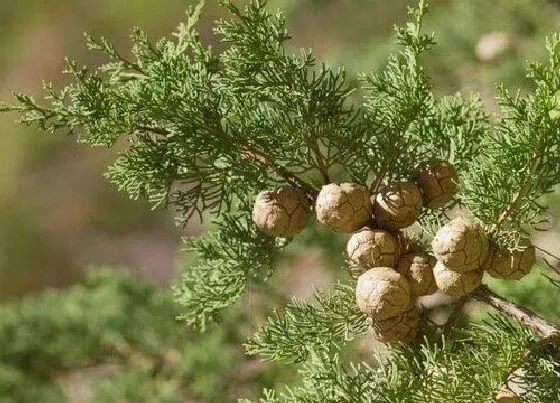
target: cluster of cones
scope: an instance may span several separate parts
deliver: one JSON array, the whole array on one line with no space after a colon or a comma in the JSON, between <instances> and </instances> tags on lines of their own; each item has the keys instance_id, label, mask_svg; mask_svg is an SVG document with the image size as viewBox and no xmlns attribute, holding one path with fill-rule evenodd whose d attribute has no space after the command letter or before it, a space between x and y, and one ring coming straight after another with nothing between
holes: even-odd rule
<instances>
[{"instance_id":1,"label":"cluster of cones","mask_svg":"<svg viewBox=\"0 0 560 403\"><path fill-rule=\"evenodd\" d=\"M291 238L305 228L314 210L317 222L334 231L352 233L347 245L347 254L351 264L351 274L357 279L356 300L360 310L374 319L374 332L380 341L388 343L406 343L414 339L418 333L420 318L416 303L416 298L435 293L438 289L449 295L460 296L468 294L480 285L484 270L496 278L519 279L528 273L535 260L535 249L526 240L515 250L504 249L491 242L481 225L472 219L460 217L450 221L437 232L432 242L433 256L428 255L406 241L402 231L416 222L423 208L442 208L452 200L458 188L458 181L456 169L448 162L437 161L424 164L419 167L413 180L390 182L372 195L367 187L353 183L328 184L323 186L316 198L313 210L306 195L295 187L285 186L262 192L257 196L253 211L253 220L259 229L272 236Z\"/></svg>"}]
</instances>

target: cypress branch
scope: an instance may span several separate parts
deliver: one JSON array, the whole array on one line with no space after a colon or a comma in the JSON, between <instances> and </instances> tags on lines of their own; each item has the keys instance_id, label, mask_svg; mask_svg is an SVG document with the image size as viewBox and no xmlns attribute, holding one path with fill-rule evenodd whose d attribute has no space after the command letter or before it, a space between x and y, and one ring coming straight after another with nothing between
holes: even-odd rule
<instances>
[{"instance_id":1,"label":"cypress branch","mask_svg":"<svg viewBox=\"0 0 560 403\"><path fill-rule=\"evenodd\" d=\"M375 193L390 181L413 181L417 166L430 160L448 160L458 169L462 190L446 207L460 207L474 215L500 245L545 222L547 207L541 198L560 183L559 97L560 35L548 38L549 62L530 64L529 74L535 88L527 95L513 95L502 85L498 85L499 119L493 125L477 96L435 96L423 60L435 43L435 36L421 33L427 2L411 10L411 23L396 29L398 48L382 71L362 75L363 103L349 99L357 88L347 77L345 70L318 62L309 50L291 55L286 44L290 37L283 14L268 11L264 0L252 0L243 11L230 0L220 1L233 18L216 22L215 34L225 47L220 53L201 43L196 27L203 5L189 9L186 22L179 25L173 38L152 42L142 30L133 30L133 57L127 60L107 39L86 37L88 48L106 54L107 63L92 69L68 60L66 72L74 82L58 91L46 84L44 105L26 94L16 94L16 106L2 105L0 110L20 112L22 122L47 132L66 131L89 145L110 147L123 138L128 143L106 175L133 198L145 197L156 207L169 205L177 211L179 223L185 224L195 215L212 214L215 230L200 238L185 240L186 248L195 255L175 287L175 299L182 308L181 318L195 329L208 330L209 323L223 318L225 310L236 303L249 286L264 283L275 271L280 251L293 241L263 236L251 219L251 206L257 192L286 183L303 191L311 203L321 187L333 179L352 180ZM347 364L343 347L348 340L366 333L371 321L356 307L353 281L336 285L331 292L318 291L312 302L296 300L274 313L246 344L247 351L270 360L301 362L301 383L280 394L268 391L263 401L323 402L336 401L383 401L416 402L492 401L513 367L525 370L522 380L535 389L525 395L532 399L552 399L560 380L554 368L557 362L558 326L490 291L485 285L459 300L443 330L445 339L433 339L432 335L410 347L389 348L388 357L375 356L371 363ZM157 352L146 355L135 350L133 341L118 338L103 342L94 337L98 347L148 370L149 378L170 370ZM493 316L491 321L461 330L453 327L467 298L474 298L527 325L523 326L502 316ZM446 209L425 210L419 220L421 230L410 237L424 243L449 217ZM13 350L0 368L9 385L27 386ZM43 348L28 341L25 354L44 354ZM140 370L129 376L145 381L148 375ZM544 346L536 342L532 329L542 334ZM529 344L539 350L526 355ZM153 391L135 400L149 400ZM67 358L59 348L54 355Z\"/></svg>"},{"instance_id":2,"label":"cypress branch","mask_svg":"<svg viewBox=\"0 0 560 403\"><path fill-rule=\"evenodd\" d=\"M472 293L472 298L485 303L495 308L503 313L511 316L540 333L546 338L560 334L560 330L558 326L542 318L530 310L526 308L517 305L494 293L487 286L481 286Z\"/></svg>"}]
</instances>

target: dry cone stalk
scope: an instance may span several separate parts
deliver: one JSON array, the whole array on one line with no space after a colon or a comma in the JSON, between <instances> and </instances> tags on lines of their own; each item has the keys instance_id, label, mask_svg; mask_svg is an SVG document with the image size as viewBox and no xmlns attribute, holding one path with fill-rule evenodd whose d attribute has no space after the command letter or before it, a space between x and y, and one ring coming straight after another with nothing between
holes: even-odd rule
<instances>
[{"instance_id":1,"label":"dry cone stalk","mask_svg":"<svg viewBox=\"0 0 560 403\"><path fill-rule=\"evenodd\" d=\"M475 221L463 217L459 217L454 219L438 230L432 242L432 246L434 254L437 260L441 262L448 268L458 272L464 272L478 269L482 267L488 257L489 251L489 242L483 228Z\"/></svg>"},{"instance_id":2,"label":"dry cone stalk","mask_svg":"<svg viewBox=\"0 0 560 403\"><path fill-rule=\"evenodd\" d=\"M371 316L375 319L382 320L399 315L410 309L410 303L411 299L409 286L405 278L394 270L386 267L378 267L367 271L359 277L356 288L356 299L359 309L364 313Z\"/></svg>"},{"instance_id":3,"label":"dry cone stalk","mask_svg":"<svg viewBox=\"0 0 560 403\"><path fill-rule=\"evenodd\" d=\"M422 205L422 197L417 185L411 182L393 182L382 188L376 196L373 210L375 218L381 227L391 230L396 230L408 227L416 221L421 211Z\"/></svg>"},{"instance_id":4,"label":"dry cone stalk","mask_svg":"<svg viewBox=\"0 0 560 403\"><path fill-rule=\"evenodd\" d=\"M343 183L339 184L331 184L323 186L316 200L316 210L317 220L328 228L336 231L347 232L352 232L358 230L370 221L372 217L372 207L369 192L367 188L361 185L352 183Z\"/></svg>"},{"instance_id":5,"label":"dry cone stalk","mask_svg":"<svg viewBox=\"0 0 560 403\"><path fill-rule=\"evenodd\" d=\"M293 187L285 186L270 190L260 192L257 196L252 213L252 218L258 228L262 231L273 236L291 238L304 229L309 219L311 213L310 206L303 192Z\"/></svg>"}]
</instances>

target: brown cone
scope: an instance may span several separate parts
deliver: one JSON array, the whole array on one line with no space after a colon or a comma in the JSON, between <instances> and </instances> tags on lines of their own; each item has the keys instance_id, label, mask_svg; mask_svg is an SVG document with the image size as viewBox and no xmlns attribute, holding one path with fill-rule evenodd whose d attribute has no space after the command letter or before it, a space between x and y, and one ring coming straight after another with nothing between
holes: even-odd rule
<instances>
[{"instance_id":1,"label":"brown cone","mask_svg":"<svg viewBox=\"0 0 560 403\"><path fill-rule=\"evenodd\" d=\"M373 210L375 218L381 227L393 231L405 228L413 224L417 219L421 211L422 205L422 198L418 186L411 182L393 182L382 188L376 196Z\"/></svg>"},{"instance_id":2,"label":"brown cone","mask_svg":"<svg viewBox=\"0 0 560 403\"><path fill-rule=\"evenodd\" d=\"M410 305L411 299L409 286L405 278L394 270L386 267L378 267L367 271L358 278L356 289L356 299L359 309L364 313L378 320L383 320L403 313L410 309Z\"/></svg>"},{"instance_id":3,"label":"brown cone","mask_svg":"<svg viewBox=\"0 0 560 403\"><path fill-rule=\"evenodd\" d=\"M330 184L323 186L317 198L315 207L316 211L317 220L322 224L331 230L343 232L352 232L358 230L372 220L372 207L369 192L367 188L361 185L352 183L342 183L340 184Z\"/></svg>"},{"instance_id":4,"label":"brown cone","mask_svg":"<svg viewBox=\"0 0 560 403\"><path fill-rule=\"evenodd\" d=\"M262 231L273 236L291 238L305 228L311 214L310 207L305 195L299 190L293 187L288 186L284 186L271 190L262 191L257 197L253 209L252 218L258 228Z\"/></svg>"}]
</instances>

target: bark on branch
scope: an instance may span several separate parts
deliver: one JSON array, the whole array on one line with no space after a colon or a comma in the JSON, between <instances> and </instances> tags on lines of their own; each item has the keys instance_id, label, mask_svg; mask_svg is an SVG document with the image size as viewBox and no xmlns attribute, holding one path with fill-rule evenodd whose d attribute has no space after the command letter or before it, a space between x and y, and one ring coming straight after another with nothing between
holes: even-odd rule
<instances>
[{"instance_id":1,"label":"bark on branch","mask_svg":"<svg viewBox=\"0 0 560 403\"><path fill-rule=\"evenodd\" d=\"M453 327L456 321L460 315L465 305L469 300L468 296L464 296L459 298L454 305L452 310L445 324L443 325L442 332L445 337L449 337L452 333Z\"/></svg>"},{"instance_id":2,"label":"bark on branch","mask_svg":"<svg viewBox=\"0 0 560 403\"><path fill-rule=\"evenodd\" d=\"M283 166L277 163L268 155L264 152L252 146L245 141L241 143L244 155L261 164L273 170L290 184L298 186L313 199L317 196L318 190L310 184L303 180ZM159 127L143 126L138 126L137 130L153 133L164 137L170 133L167 129ZM221 127L216 128L216 135L223 136ZM327 183L330 181L328 177L323 175L326 179Z\"/></svg>"},{"instance_id":3,"label":"bark on branch","mask_svg":"<svg viewBox=\"0 0 560 403\"><path fill-rule=\"evenodd\" d=\"M483 302L493 307L499 311L517 319L522 323L530 327L534 330L541 334L546 338L556 338L556 336L560 336L560 328L556 325L539 316L535 313L528 309L517 305L494 293L486 286L482 285L470 295L472 298L481 302Z\"/></svg>"},{"instance_id":4,"label":"bark on branch","mask_svg":"<svg viewBox=\"0 0 560 403\"><path fill-rule=\"evenodd\" d=\"M318 190L291 172L283 166L278 164L274 161L265 153L247 144L244 145L245 155L262 164L274 170L277 174L285 179L288 183L297 185L313 199L317 196Z\"/></svg>"}]
</instances>

